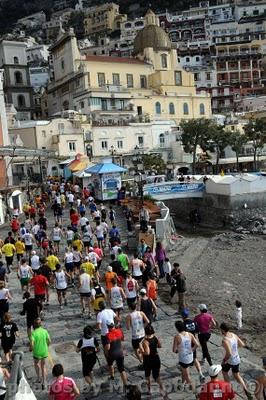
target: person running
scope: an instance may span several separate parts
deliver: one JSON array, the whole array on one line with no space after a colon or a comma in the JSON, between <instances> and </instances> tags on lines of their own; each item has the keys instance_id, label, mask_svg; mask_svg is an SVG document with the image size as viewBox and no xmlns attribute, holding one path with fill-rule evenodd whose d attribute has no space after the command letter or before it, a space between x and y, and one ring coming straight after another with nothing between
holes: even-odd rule
<instances>
[{"instance_id":1,"label":"person running","mask_svg":"<svg viewBox=\"0 0 266 400\"><path fill-rule=\"evenodd\" d=\"M18 236L16 241L15 244L17 259L19 265L20 260L22 259L25 252L25 245L23 241L22 241L20 236Z\"/></svg>"},{"instance_id":2,"label":"person running","mask_svg":"<svg viewBox=\"0 0 266 400\"><path fill-rule=\"evenodd\" d=\"M189 311L187 308L182 311L182 316L185 328L185 331L190 333L194 335L195 338L196 336L196 332L197 334L198 330L196 323L193 320L189 318ZM202 384L205 380L205 378L202 372L201 366L200 363L197 358L197 354L196 349L193 353L193 358L194 364L199 374L200 381Z\"/></svg>"},{"instance_id":3,"label":"person running","mask_svg":"<svg viewBox=\"0 0 266 400\"><path fill-rule=\"evenodd\" d=\"M104 241L104 227L102 225L100 221L96 223L95 234L97 239L98 245L101 249L104 249L103 243Z\"/></svg>"},{"instance_id":4,"label":"person running","mask_svg":"<svg viewBox=\"0 0 266 400\"><path fill-rule=\"evenodd\" d=\"M53 228L51 236L54 244L54 247L56 251L56 253L59 253L59 248L61 239L63 234L61 228L59 226L58 222L56 222L54 228Z\"/></svg>"},{"instance_id":5,"label":"person running","mask_svg":"<svg viewBox=\"0 0 266 400\"><path fill-rule=\"evenodd\" d=\"M146 316L150 322L151 324L156 318L157 312L157 308L153 300L151 299L147 296L147 292L145 288L142 288L140 291L140 297L139 301L140 309Z\"/></svg>"},{"instance_id":6,"label":"person running","mask_svg":"<svg viewBox=\"0 0 266 400\"><path fill-rule=\"evenodd\" d=\"M118 318L114 311L110 309L107 309L106 306L105 302L100 302L99 305L100 311L97 316L97 328L101 330L101 342L104 349L105 349L105 346L108 342L106 338L106 336L108 332L107 322L112 323L118 322ZM105 355L106 357L106 352Z\"/></svg>"},{"instance_id":7,"label":"person running","mask_svg":"<svg viewBox=\"0 0 266 400\"><path fill-rule=\"evenodd\" d=\"M9 300L13 299L12 298L9 289L8 289L5 287L6 283L5 281L0 281L0 319L2 323L3 321L4 314L8 312L9 310Z\"/></svg>"},{"instance_id":8,"label":"person running","mask_svg":"<svg viewBox=\"0 0 266 400\"><path fill-rule=\"evenodd\" d=\"M80 300L82 308L82 315L84 316L86 312L86 306L88 309L88 317L90 320L91 316L91 307L90 303L91 291L91 276L87 273L85 269L81 268L79 279L79 283L78 288L80 295Z\"/></svg>"},{"instance_id":9,"label":"person running","mask_svg":"<svg viewBox=\"0 0 266 400\"><path fill-rule=\"evenodd\" d=\"M123 302L126 298L123 288L117 286L117 279L114 278L112 281L113 287L111 288L110 295L110 301L112 310L117 314L118 318L120 317L120 314L123 309Z\"/></svg>"},{"instance_id":10,"label":"person running","mask_svg":"<svg viewBox=\"0 0 266 400\"><path fill-rule=\"evenodd\" d=\"M235 334L230 331L229 325L223 322L220 326L221 331L223 336L222 345L225 351L225 355L222 364L222 371L225 381L228 382L230 381L228 372L231 370L235 379L242 387L248 399L249 400L253 398L239 372L240 358L238 351L238 347L246 347L245 343Z\"/></svg>"},{"instance_id":11,"label":"person running","mask_svg":"<svg viewBox=\"0 0 266 400\"><path fill-rule=\"evenodd\" d=\"M47 330L42 327L42 322L40 318L37 318L34 322L34 329L31 335L30 342L30 350L32 351L34 360L34 364L38 382L42 383L42 389L45 388L47 372L46 371L46 360L48 356L49 350L49 346L51 342L49 334Z\"/></svg>"},{"instance_id":12,"label":"person running","mask_svg":"<svg viewBox=\"0 0 266 400\"><path fill-rule=\"evenodd\" d=\"M40 259L39 255L36 254L36 251L32 251L31 253L30 264L31 267L33 272L36 272L40 267Z\"/></svg>"},{"instance_id":13,"label":"person running","mask_svg":"<svg viewBox=\"0 0 266 400\"><path fill-rule=\"evenodd\" d=\"M70 275L62 269L61 265L59 264L56 265L55 278L55 285L57 293L58 300L60 308L62 308L62 300L64 300L64 305L67 306L67 300L66 296L67 292L67 278L70 278Z\"/></svg>"},{"instance_id":14,"label":"person running","mask_svg":"<svg viewBox=\"0 0 266 400\"><path fill-rule=\"evenodd\" d=\"M122 268L123 273L123 277L126 277L126 275L129 269L129 259L127 255L125 254L121 248L119 248L118 251L117 260L120 261Z\"/></svg>"},{"instance_id":15,"label":"person running","mask_svg":"<svg viewBox=\"0 0 266 400\"><path fill-rule=\"evenodd\" d=\"M65 268L70 277L70 282L74 287L74 261L73 252L67 247L66 246L65 251L64 258Z\"/></svg>"},{"instance_id":16,"label":"person running","mask_svg":"<svg viewBox=\"0 0 266 400\"><path fill-rule=\"evenodd\" d=\"M194 362L193 361L193 353L199 345L199 343L193 334L185 331L185 326L183 321L176 321L175 326L178 332L178 334L174 336L173 347L173 352L179 354L179 364L181 368L182 381L183 389L185 389L186 385L190 385L193 390L193 386L189 371L189 367L193 366Z\"/></svg>"},{"instance_id":17,"label":"person running","mask_svg":"<svg viewBox=\"0 0 266 400\"><path fill-rule=\"evenodd\" d=\"M91 385L93 381L93 377L92 372L94 367L96 363L97 358L96 353L100 351L99 344L98 340L92 336L92 330L90 326L86 326L83 331L83 338L79 340L76 349L77 353L81 352L82 368L83 376L87 384Z\"/></svg>"},{"instance_id":18,"label":"person running","mask_svg":"<svg viewBox=\"0 0 266 400\"><path fill-rule=\"evenodd\" d=\"M26 233L23 238L25 243L25 247L26 253L30 258L30 254L33 248L33 244L34 238L32 234L30 233L28 229L27 228Z\"/></svg>"},{"instance_id":19,"label":"person running","mask_svg":"<svg viewBox=\"0 0 266 400\"><path fill-rule=\"evenodd\" d=\"M27 331L27 332L29 339L30 339L34 322L39 316L40 318L40 312L42 311L42 307L40 303L36 298L32 298L30 292L29 293L28 291L24 293L23 298L25 301L23 304L23 309L20 313L21 316L26 315Z\"/></svg>"},{"instance_id":20,"label":"person running","mask_svg":"<svg viewBox=\"0 0 266 400\"><path fill-rule=\"evenodd\" d=\"M171 271L172 285L170 293L170 305L172 302L172 300L176 292L178 293L178 307L179 313L182 313L182 311L185 307L185 303L186 283L186 278L178 263L173 264L174 268L172 272Z\"/></svg>"},{"instance_id":21,"label":"person running","mask_svg":"<svg viewBox=\"0 0 266 400\"><path fill-rule=\"evenodd\" d=\"M8 273L12 272L11 271L11 268L13 264L13 261L14 255L16 252L16 248L14 244L10 243L5 243L1 249L1 251L5 256L5 257L7 268Z\"/></svg>"},{"instance_id":22,"label":"person running","mask_svg":"<svg viewBox=\"0 0 266 400\"><path fill-rule=\"evenodd\" d=\"M21 260L21 264L18 269L17 274L19 281L20 279L21 289L23 293L24 289L26 291L28 291L29 287L29 283L32 276L33 276L33 272L32 268L28 265L26 259L24 258L22 259Z\"/></svg>"},{"instance_id":23,"label":"person running","mask_svg":"<svg viewBox=\"0 0 266 400\"><path fill-rule=\"evenodd\" d=\"M209 340L211 336L211 329L215 327L216 323L212 315L213 314L208 313L208 309L206 305L207 304L200 304L199 306L200 314L195 317L194 320L198 327L198 337L202 350L202 363L204 363L206 358L208 363L211 367L212 363L211 356L210 356L207 343Z\"/></svg>"},{"instance_id":24,"label":"person running","mask_svg":"<svg viewBox=\"0 0 266 400\"><path fill-rule=\"evenodd\" d=\"M146 315L141 311L137 311L137 305L138 304L134 303L128 306L131 311L131 313L127 315L126 320L126 327L129 331L131 328L132 336L132 346L135 354L140 363L139 368L142 368L143 358L141 353L139 349L139 345L142 340L144 339L145 335L145 326L147 326L150 322Z\"/></svg>"},{"instance_id":25,"label":"person running","mask_svg":"<svg viewBox=\"0 0 266 400\"><path fill-rule=\"evenodd\" d=\"M111 290L113 286L113 279L117 279L117 274L114 272L113 271L111 266L108 266L104 278L105 282L105 286L108 297L110 299Z\"/></svg>"},{"instance_id":26,"label":"person running","mask_svg":"<svg viewBox=\"0 0 266 400\"><path fill-rule=\"evenodd\" d=\"M47 288L49 287L49 283L47 278L41 274L41 270L39 269L34 276L30 281L29 284L34 287L34 291L35 297L40 303L42 306L45 300Z\"/></svg>"},{"instance_id":27,"label":"person running","mask_svg":"<svg viewBox=\"0 0 266 400\"><path fill-rule=\"evenodd\" d=\"M139 290L138 282L134 279L130 273L128 273L127 276L125 283L125 291L127 303L128 306L137 302L137 294Z\"/></svg>"},{"instance_id":28,"label":"person running","mask_svg":"<svg viewBox=\"0 0 266 400\"><path fill-rule=\"evenodd\" d=\"M62 365L60 364L55 364L52 370L52 374L55 379L50 386L49 395L48 399L51 400L72 400L79 396L80 392L76 384L72 378L66 377L64 375L64 370Z\"/></svg>"},{"instance_id":29,"label":"person running","mask_svg":"<svg viewBox=\"0 0 266 400\"><path fill-rule=\"evenodd\" d=\"M132 276L135 280L140 281L142 278L142 273L145 267L143 262L142 260L138 258L138 254L137 251L134 255L134 257L131 261L130 264L132 271Z\"/></svg>"},{"instance_id":30,"label":"person running","mask_svg":"<svg viewBox=\"0 0 266 400\"><path fill-rule=\"evenodd\" d=\"M110 379L114 381L114 370L113 363L116 362L117 368L119 372L125 389L127 385L127 377L124 366L124 356L122 344L122 341L124 341L124 334L120 328L115 328L113 321L107 321L108 331L106 335L106 339L105 352L107 356L107 361L110 373Z\"/></svg>"},{"instance_id":31,"label":"person running","mask_svg":"<svg viewBox=\"0 0 266 400\"><path fill-rule=\"evenodd\" d=\"M74 232L71 226L69 226L68 225L67 230L65 233L66 241L67 241L67 245L68 247L72 247L72 245L74 238Z\"/></svg>"},{"instance_id":32,"label":"person running","mask_svg":"<svg viewBox=\"0 0 266 400\"><path fill-rule=\"evenodd\" d=\"M230 383L219 379L219 374L222 369L221 365L213 365L209 368L208 373L210 377L210 381L205 384L201 389L199 396L199 400L218 400L216 399L225 400L232 400L237 398L234 392Z\"/></svg>"},{"instance_id":33,"label":"person running","mask_svg":"<svg viewBox=\"0 0 266 400\"><path fill-rule=\"evenodd\" d=\"M266 400L266 357L263 357L262 360L264 372L264 374L256 378L256 385L255 396L257 400Z\"/></svg>"},{"instance_id":34,"label":"person running","mask_svg":"<svg viewBox=\"0 0 266 400\"><path fill-rule=\"evenodd\" d=\"M12 321L12 317L10 313L5 313L4 315L2 324L0 326L1 343L3 351L4 351L5 357L6 362L9 363L12 359L12 350L15 343L17 337L19 337L19 333L18 329L17 324Z\"/></svg>"},{"instance_id":35,"label":"person running","mask_svg":"<svg viewBox=\"0 0 266 400\"><path fill-rule=\"evenodd\" d=\"M8 370L7 369L0 366L0 400L4 400L6 396L6 381L8 381L10 377L10 374ZM0 356L0 365L2 365L2 360Z\"/></svg>"},{"instance_id":36,"label":"person running","mask_svg":"<svg viewBox=\"0 0 266 400\"><path fill-rule=\"evenodd\" d=\"M143 356L143 365L148 388L148 395L151 395L151 375L156 383L158 383L161 393L164 399L167 399L167 395L164 389L160 376L161 361L158 353L158 349L162 347L161 342L155 335L154 328L150 325L145 326L145 336L143 340L139 343L139 349Z\"/></svg>"},{"instance_id":37,"label":"person running","mask_svg":"<svg viewBox=\"0 0 266 400\"><path fill-rule=\"evenodd\" d=\"M98 313L100 312L100 308L99 306L100 302L104 302L106 299L106 294L104 288L100 285L98 281L94 279L93 282L93 287L91 291L91 302L93 306L94 311L97 318Z\"/></svg>"},{"instance_id":38,"label":"person running","mask_svg":"<svg viewBox=\"0 0 266 400\"><path fill-rule=\"evenodd\" d=\"M79 274L80 267L81 265L82 255L80 251L78 250L77 246L73 246L73 256L74 272L74 276L80 275Z\"/></svg>"}]
</instances>

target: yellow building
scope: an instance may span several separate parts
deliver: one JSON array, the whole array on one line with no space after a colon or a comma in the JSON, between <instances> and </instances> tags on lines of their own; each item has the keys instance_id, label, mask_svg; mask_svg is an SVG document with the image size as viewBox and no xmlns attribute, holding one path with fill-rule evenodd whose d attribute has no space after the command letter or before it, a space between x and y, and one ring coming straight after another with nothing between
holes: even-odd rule
<instances>
[{"instance_id":1,"label":"yellow building","mask_svg":"<svg viewBox=\"0 0 266 400\"><path fill-rule=\"evenodd\" d=\"M108 34L115 30L120 29L120 23L127 21L127 15L119 14L119 5L112 3L107 3L102 5L89 8L85 12L84 25L85 35L89 36L103 33Z\"/></svg>"},{"instance_id":2,"label":"yellow building","mask_svg":"<svg viewBox=\"0 0 266 400\"><path fill-rule=\"evenodd\" d=\"M134 45L134 58L125 58L106 56L95 56L83 54L79 51L76 38L72 30L66 34L62 34L51 48L54 68L54 81L49 85L48 96L49 116L64 109L73 109L91 117L93 125L104 124L109 125L118 124L122 125L134 121L168 120L170 119L179 123L181 119L211 117L211 106L210 97L206 94L196 94L193 74L183 70L177 60L176 50L172 49L170 39L163 29L159 27L156 15L149 10L145 17L146 26L137 34Z\"/></svg>"}]
</instances>

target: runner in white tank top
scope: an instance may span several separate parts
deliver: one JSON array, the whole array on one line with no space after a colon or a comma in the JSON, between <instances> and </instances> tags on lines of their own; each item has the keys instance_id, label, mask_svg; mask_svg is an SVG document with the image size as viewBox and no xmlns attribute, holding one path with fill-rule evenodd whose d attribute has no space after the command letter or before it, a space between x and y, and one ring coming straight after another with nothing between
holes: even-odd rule
<instances>
[{"instance_id":1,"label":"runner in white tank top","mask_svg":"<svg viewBox=\"0 0 266 400\"><path fill-rule=\"evenodd\" d=\"M81 269L81 273L79 279L79 288L80 298L82 309L82 314L84 315L86 311L86 305L88 309L88 315L90 319L91 317L91 304L90 300L91 294L91 279L90 275L86 273L83 269Z\"/></svg>"},{"instance_id":2,"label":"runner in white tank top","mask_svg":"<svg viewBox=\"0 0 266 400\"><path fill-rule=\"evenodd\" d=\"M126 280L125 285L125 292L128 306L133 303L136 302L137 298L137 294L138 286L137 281L131 277L131 275L129 275L129 276Z\"/></svg>"},{"instance_id":3,"label":"runner in white tank top","mask_svg":"<svg viewBox=\"0 0 266 400\"><path fill-rule=\"evenodd\" d=\"M238 351L238 341L237 336L232 333L231 334L232 336L225 339L228 340L231 351L231 355L227 362L231 365L239 365L240 363L240 357Z\"/></svg>"},{"instance_id":4,"label":"runner in white tank top","mask_svg":"<svg viewBox=\"0 0 266 400\"><path fill-rule=\"evenodd\" d=\"M135 255L131 262L132 272L132 276L136 279L138 280L141 279L142 275L142 271L144 267L144 265L143 261L138 258L136 253Z\"/></svg>"},{"instance_id":5,"label":"runner in white tank top","mask_svg":"<svg viewBox=\"0 0 266 400\"><path fill-rule=\"evenodd\" d=\"M62 269L60 265L57 265L56 267L55 278L55 284L57 292L58 300L60 308L62 308L62 299L64 299L64 303L66 307L67 304L66 296L67 286L67 278L70 278L70 275L64 271Z\"/></svg>"},{"instance_id":6,"label":"runner in white tank top","mask_svg":"<svg viewBox=\"0 0 266 400\"><path fill-rule=\"evenodd\" d=\"M193 365L193 353L199 345L199 343L193 334L185 331L185 326L183 321L177 321L175 324L176 330L177 328L178 334L174 337L173 346L173 352L179 354L179 364L181 368L182 380L182 385L191 385L193 390L193 383L190 376L189 367Z\"/></svg>"},{"instance_id":7,"label":"runner in white tank top","mask_svg":"<svg viewBox=\"0 0 266 400\"><path fill-rule=\"evenodd\" d=\"M110 297L111 307L116 313L119 318L120 312L123 308L123 301L126 297L124 291L122 291L124 290L116 285L112 288L111 287Z\"/></svg>"},{"instance_id":8,"label":"runner in white tank top","mask_svg":"<svg viewBox=\"0 0 266 400\"><path fill-rule=\"evenodd\" d=\"M138 339L143 339L143 338L145 335L144 325L142 313L139 311L135 311L130 314L131 322L132 334L132 338L133 340Z\"/></svg>"}]
</instances>

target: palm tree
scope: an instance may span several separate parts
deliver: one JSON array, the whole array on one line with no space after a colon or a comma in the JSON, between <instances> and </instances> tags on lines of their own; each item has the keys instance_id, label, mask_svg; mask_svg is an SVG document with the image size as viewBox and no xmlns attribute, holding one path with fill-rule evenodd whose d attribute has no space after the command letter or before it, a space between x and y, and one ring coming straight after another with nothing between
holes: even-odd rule
<instances>
[{"instance_id":1,"label":"palm tree","mask_svg":"<svg viewBox=\"0 0 266 400\"><path fill-rule=\"evenodd\" d=\"M243 147L248 141L248 137L244 134L242 133L238 130L234 131L231 131L229 135L229 144L234 152L236 153L236 157L237 171L239 171L239 155L241 152Z\"/></svg>"}]
</instances>

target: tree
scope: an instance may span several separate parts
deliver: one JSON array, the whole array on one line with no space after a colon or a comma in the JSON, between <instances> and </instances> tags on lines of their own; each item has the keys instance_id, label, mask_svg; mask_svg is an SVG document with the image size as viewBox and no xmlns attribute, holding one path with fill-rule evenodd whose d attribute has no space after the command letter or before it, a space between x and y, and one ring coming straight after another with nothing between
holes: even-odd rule
<instances>
[{"instance_id":1,"label":"tree","mask_svg":"<svg viewBox=\"0 0 266 400\"><path fill-rule=\"evenodd\" d=\"M193 156L192 169L192 173L195 174L196 161L196 156L197 146L199 146L204 150L207 146L210 138L214 128L214 124L211 120L200 118L202 119L192 119L187 121L183 120L180 125L182 132L182 143L184 147L185 152L190 152Z\"/></svg>"},{"instance_id":2,"label":"tree","mask_svg":"<svg viewBox=\"0 0 266 400\"><path fill-rule=\"evenodd\" d=\"M230 133L223 128L225 127L214 124L213 124L212 128L210 131L210 136L209 140L207 144L207 149L208 149L216 153L216 164L215 171L217 175L219 171L219 162L221 155L222 154L224 150L229 144Z\"/></svg>"},{"instance_id":3,"label":"tree","mask_svg":"<svg viewBox=\"0 0 266 400\"><path fill-rule=\"evenodd\" d=\"M166 169L166 165L164 161L161 156L162 155L154 154L145 154L142 156L142 160L144 168L145 171L150 170L154 170L158 173L156 174L164 174Z\"/></svg>"},{"instance_id":4,"label":"tree","mask_svg":"<svg viewBox=\"0 0 266 400\"><path fill-rule=\"evenodd\" d=\"M238 130L234 131L231 131L229 135L229 144L234 152L236 153L236 157L237 171L239 171L239 155L242 150L243 146L248 142L248 139L246 135L242 133Z\"/></svg>"},{"instance_id":5,"label":"tree","mask_svg":"<svg viewBox=\"0 0 266 400\"><path fill-rule=\"evenodd\" d=\"M254 151L253 156L254 154L254 171L258 170L257 169L257 154L259 149L263 148L265 143L266 143L266 118L257 118L255 119L250 119L248 123L244 128L246 136L247 136L248 140L252 142L253 149Z\"/></svg>"}]
</instances>

